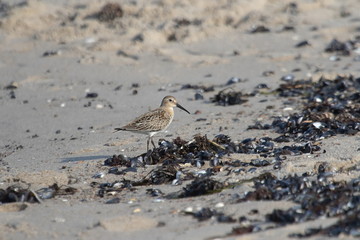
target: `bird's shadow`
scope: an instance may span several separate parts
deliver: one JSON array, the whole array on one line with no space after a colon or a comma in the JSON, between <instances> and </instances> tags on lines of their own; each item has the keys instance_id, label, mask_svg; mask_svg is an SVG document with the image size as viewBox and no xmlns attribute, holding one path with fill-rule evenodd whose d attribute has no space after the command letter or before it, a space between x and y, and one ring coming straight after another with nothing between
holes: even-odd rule
<instances>
[{"instance_id":1,"label":"bird's shadow","mask_svg":"<svg viewBox=\"0 0 360 240\"><path fill-rule=\"evenodd\" d=\"M97 156L91 155L93 156L83 156L73 157L63 158L62 157L61 162L65 163L63 162L72 162L89 161L101 159L106 159L112 156L106 155L95 155Z\"/></svg>"}]
</instances>

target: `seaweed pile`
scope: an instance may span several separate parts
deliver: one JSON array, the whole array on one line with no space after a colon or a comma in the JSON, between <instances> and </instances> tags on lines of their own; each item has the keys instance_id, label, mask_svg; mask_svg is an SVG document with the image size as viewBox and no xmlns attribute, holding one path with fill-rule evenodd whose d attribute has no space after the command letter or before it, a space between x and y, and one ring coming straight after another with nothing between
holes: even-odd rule
<instances>
[{"instance_id":1,"label":"seaweed pile","mask_svg":"<svg viewBox=\"0 0 360 240\"><path fill-rule=\"evenodd\" d=\"M207 220L211 218L216 218L217 221L223 223L232 223L236 222L236 218L235 220L233 217L225 215L225 214L214 209L208 208L202 208L197 211L193 211L193 209L186 209L188 210L184 211L184 214L189 215L191 215L199 221L203 221Z\"/></svg>"},{"instance_id":2,"label":"seaweed pile","mask_svg":"<svg viewBox=\"0 0 360 240\"><path fill-rule=\"evenodd\" d=\"M271 173L262 174L254 180L254 191L250 191L236 201L238 202L249 201L272 200L284 200L293 201L299 205L285 210L275 209L270 213L266 215L266 220L280 226L308 221L317 219L323 216L330 217L341 217L338 223L324 229L310 230L305 234L292 234L293 237L307 237L316 234L325 234L329 236L337 236L341 233L353 235L354 234L358 235L360 206L360 178L354 179L348 182L343 181L339 182L329 181L330 174L324 171L315 176L308 176L305 174L301 176L294 175L279 179ZM251 226L251 229L262 229L257 224ZM238 234L236 229L232 234Z\"/></svg>"},{"instance_id":3,"label":"seaweed pile","mask_svg":"<svg viewBox=\"0 0 360 240\"><path fill-rule=\"evenodd\" d=\"M117 174L121 174L125 172L118 170L117 166L132 168L140 167L146 165L151 165L162 164L152 174L151 184L160 184L170 182L176 179L176 175L181 169L180 164L190 164L195 167L201 167L205 165L209 167L206 171L206 175L210 175L216 172L216 167L226 165L234 167L261 167L270 165L271 163L275 163L274 168L278 169L281 165L281 162L286 159L286 155L292 155L311 154L320 151L320 147L310 142L293 144L280 147L275 147L275 140L269 137L259 138L249 138L245 139L239 143L233 142L229 136L222 134L218 134L213 140L209 140L206 136L196 135L193 140L186 141L178 137L171 142L161 139L159 141L159 146L152 151L132 158L122 155L116 155L105 160L104 164L111 167L108 173ZM251 160L251 162L243 162L239 160L229 161L222 161L222 158L232 153L253 154L259 154L260 158Z\"/></svg>"},{"instance_id":4,"label":"seaweed pile","mask_svg":"<svg viewBox=\"0 0 360 240\"><path fill-rule=\"evenodd\" d=\"M360 38L358 37L353 40L348 40L344 42L342 42L336 39L334 39L326 46L324 51L329 53L333 53L334 52L339 55L344 56L348 56L358 47L356 47L359 43L360 42Z\"/></svg>"},{"instance_id":5,"label":"seaweed pile","mask_svg":"<svg viewBox=\"0 0 360 240\"><path fill-rule=\"evenodd\" d=\"M210 99L211 101L212 102L218 104L216 105L224 106L233 105L242 104L248 101L247 97L253 96L256 94L244 94L240 91L235 91L231 89L227 88L226 89L219 91L214 97Z\"/></svg>"},{"instance_id":6,"label":"seaweed pile","mask_svg":"<svg viewBox=\"0 0 360 240\"><path fill-rule=\"evenodd\" d=\"M333 80L322 78L317 82L313 82L310 80L306 80L291 81L283 84L276 90L280 97L291 97L298 96L303 98L303 109L301 113L295 113L289 116L283 117L275 117L274 121L270 124L265 124L257 123L253 126L249 126L249 129L274 129L277 133L281 134L276 141L281 142L298 141L296 142L312 141L316 141L333 136L337 134L344 134L353 135L360 131L360 78L350 76L338 76Z\"/></svg>"},{"instance_id":7,"label":"seaweed pile","mask_svg":"<svg viewBox=\"0 0 360 240\"><path fill-rule=\"evenodd\" d=\"M222 166L228 166L230 171L236 174L243 172L255 172L257 168L272 165L274 169L281 169L282 162L286 159L286 155L291 155L312 154L319 151L320 147L310 142L288 145L281 147L276 147L274 142L270 137L256 139L256 138L245 139L239 143L233 142L229 136L222 134L218 134L212 141L205 136L197 135L191 141L186 141L178 137L171 142L163 139L159 139L159 146L152 151L131 158L121 154L109 158L104 161L104 165L109 166L108 174L124 175L128 171L136 171L136 167L143 167L146 165L156 165L143 179L132 181L124 179L119 181L102 183L94 182L90 185L95 188L99 188L98 196L103 197L108 193L113 193L120 192L125 189L132 189L137 186L143 186L165 184L181 185L184 180L192 180L192 182L186 186L181 191L173 193L167 195L166 198L180 198L196 196L214 193L226 188L226 184L213 180L211 176L216 175ZM248 161L235 160L227 161L222 161L223 157L233 153L254 154L258 154L261 158L255 158ZM197 168L197 171L187 171L186 168L190 165Z\"/></svg>"}]
</instances>

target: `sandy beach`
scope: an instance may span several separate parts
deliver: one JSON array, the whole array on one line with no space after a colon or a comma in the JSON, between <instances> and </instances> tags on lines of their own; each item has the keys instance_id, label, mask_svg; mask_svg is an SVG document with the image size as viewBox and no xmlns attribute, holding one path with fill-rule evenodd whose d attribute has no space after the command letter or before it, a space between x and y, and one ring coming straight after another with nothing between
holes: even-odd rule
<instances>
[{"instance_id":1,"label":"sandy beach","mask_svg":"<svg viewBox=\"0 0 360 240\"><path fill-rule=\"evenodd\" d=\"M303 206L302 189L309 179L320 186L337 186L328 191L349 192L346 186L352 186L351 200L358 196L360 150L359 142L360 40L360 3L356 0L339 1L331 0L281 1L275 0L215 0L191 1L163 0L107 1L3 0L0 4L0 192L0 239L259 239L295 239L311 229L319 229L318 234L308 235L308 239L329 239L329 229L343 219L349 219L350 211L360 211L355 207L334 215L327 207L306 217L291 218L300 212L287 211ZM166 132L155 135L154 139L159 148L146 157L146 136L129 132L113 132L114 128L122 126L141 114L159 107L163 96L172 95L192 114L176 109L174 120ZM284 197L278 191L281 187L274 187L271 197L264 199L264 191L254 198L249 195L262 184L270 189L271 182L284 182L289 176L294 177L287 181L303 181L299 189ZM297 118L294 123L302 131L281 133L282 127L275 127L274 119L286 119L297 114L305 114L309 119ZM340 96L337 109L325 111L328 117L319 117L324 113L314 106L321 103L325 92L333 99ZM338 81L342 92L334 95L320 86L323 80L327 84ZM351 239L359 236L360 228L355 226L350 233L340 230L336 238ZM119 156L127 163L109 167L105 161ZM154 174L166 174L166 181L156 184ZM231 105L228 101L231 93L237 93L238 104ZM199 184L195 195L189 194L192 184ZM331 124L343 121L343 132ZM340 207L342 199L328 198ZM282 135L287 141L274 141ZM215 100L224 95L225 102ZM204 184L207 191L200 193ZM311 129L300 128L311 125Z\"/></svg>"}]
</instances>

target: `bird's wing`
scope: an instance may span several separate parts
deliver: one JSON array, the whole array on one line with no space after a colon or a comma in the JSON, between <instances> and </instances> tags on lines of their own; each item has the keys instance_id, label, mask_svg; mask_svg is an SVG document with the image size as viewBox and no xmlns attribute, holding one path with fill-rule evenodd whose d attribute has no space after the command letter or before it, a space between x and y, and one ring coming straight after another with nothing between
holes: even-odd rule
<instances>
[{"instance_id":1,"label":"bird's wing","mask_svg":"<svg viewBox=\"0 0 360 240\"><path fill-rule=\"evenodd\" d=\"M159 131L163 129L163 125L168 125L166 124L161 124L164 122L168 123L167 122L167 118L168 120L171 116L163 109L160 108L153 110L142 115L138 117L128 124L124 126L120 129L124 130L151 131Z\"/></svg>"}]
</instances>

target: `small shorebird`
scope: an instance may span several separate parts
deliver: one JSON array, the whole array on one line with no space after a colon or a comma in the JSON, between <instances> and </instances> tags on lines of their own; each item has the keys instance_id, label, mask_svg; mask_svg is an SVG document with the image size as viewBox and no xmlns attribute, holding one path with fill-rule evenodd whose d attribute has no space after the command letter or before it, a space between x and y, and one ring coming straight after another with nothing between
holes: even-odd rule
<instances>
[{"instance_id":1,"label":"small shorebird","mask_svg":"<svg viewBox=\"0 0 360 240\"><path fill-rule=\"evenodd\" d=\"M177 107L181 109L190 114L190 112L183 107L179 104L178 104L176 99L172 96L167 96L163 98L163 99L159 108L155 109L140 116L135 119L126 125L119 128L115 128L114 132L121 131L128 131L136 133L144 134L148 135L147 144L147 153L149 149L149 144L150 140L155 149L156 148L152 137L157 133L165 131L172 121L174 116L174 107Z\"/></svg>"}]
</instances>

